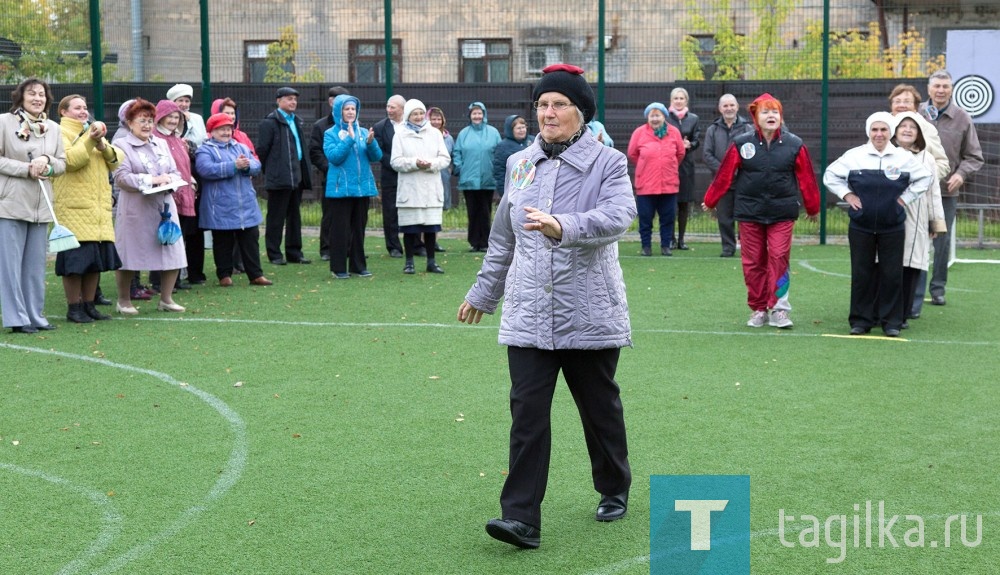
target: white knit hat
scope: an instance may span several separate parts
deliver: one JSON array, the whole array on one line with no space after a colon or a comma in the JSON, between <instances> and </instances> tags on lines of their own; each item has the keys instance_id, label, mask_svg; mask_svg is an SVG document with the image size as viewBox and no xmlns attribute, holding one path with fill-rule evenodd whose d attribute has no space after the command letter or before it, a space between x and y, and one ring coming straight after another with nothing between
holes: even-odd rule
<instances>
[{"instance_id":1,"label":"white knit hat","mask_svg":"<svg viewBox=\"0 0 1000 575\"><path fill-rule=\"evenodd\" d=\"M166 96L168 100L175 101L182 96L186 96L193 99L193 87L187 84L176 84L167 91Z\"/></svg>"}]
</instances>

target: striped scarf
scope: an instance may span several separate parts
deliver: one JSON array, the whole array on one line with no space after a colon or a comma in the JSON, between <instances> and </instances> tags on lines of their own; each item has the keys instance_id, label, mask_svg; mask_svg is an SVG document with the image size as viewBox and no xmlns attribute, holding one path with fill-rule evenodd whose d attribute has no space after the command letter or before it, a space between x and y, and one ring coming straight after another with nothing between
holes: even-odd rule
<instances>
[{"instance_id":1,"label":"striped scarf","mask_svg":"<svg viewBox=\"0 0 1000 575\"><path fill-rule=\"evenodd\" d=\"M12 113L19 119L19 128L16 132L17 138L27 142L32 134L41 139L47 130L46 122L47 118L47 114L43 112L36 117L28 113L23 108L19 108Z\"/></svg>"}]
</instances>

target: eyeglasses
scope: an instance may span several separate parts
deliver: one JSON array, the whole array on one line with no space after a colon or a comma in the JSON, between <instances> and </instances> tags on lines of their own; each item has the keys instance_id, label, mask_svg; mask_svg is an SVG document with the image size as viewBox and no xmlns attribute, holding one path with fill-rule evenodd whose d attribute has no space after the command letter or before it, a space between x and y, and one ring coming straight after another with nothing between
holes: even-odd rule
<instances>
[{"instance_id":1,"label":"eyeglasses","mask_svg":"<svg viewBox=\"0 0 1000 575\"><path fill-rule=\"evenodd\" d=\"M574 105L570 102L563 101L549 102L535 101L532 105L535 110L545 111L550 108L557 112L561 112Z\"/></svg>"},{"instance_id":2,"label":"eyeglasses","mask_svg":"<svg viewBox=\"0 0 1000 575\"><path fill-rule=\"evenodd\" d=\"M155 124L154 119L146 117L141 117L134 120L133 122L139 125L147 126L151 126Z\"/></svg>"}]
</instances>

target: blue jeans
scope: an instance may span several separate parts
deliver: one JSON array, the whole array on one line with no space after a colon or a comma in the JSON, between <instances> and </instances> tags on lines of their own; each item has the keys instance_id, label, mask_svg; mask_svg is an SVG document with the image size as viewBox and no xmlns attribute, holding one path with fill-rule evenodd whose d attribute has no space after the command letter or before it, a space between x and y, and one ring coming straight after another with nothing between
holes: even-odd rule
<instances>
[{"instance_id":1,"label":"blue jeans","mask_svg":"<svg viewBox=\"0 0 1000 575\"><path fill-rule=\"evenodd\" d=\"M676 213L677 199L677 194L657 194L653 195L637 195L636 200L639 222L639 231L642 247L651 247L652 226L654 214L658 215L660 228L660 247L669 247L672 239Z\"/></svg>"}]
</instances>

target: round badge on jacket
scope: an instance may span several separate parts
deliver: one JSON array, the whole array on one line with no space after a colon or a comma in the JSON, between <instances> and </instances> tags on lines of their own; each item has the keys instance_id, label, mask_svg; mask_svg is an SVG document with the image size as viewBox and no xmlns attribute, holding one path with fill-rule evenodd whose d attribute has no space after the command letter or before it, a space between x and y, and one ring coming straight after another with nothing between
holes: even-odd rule
<instances>
[{"instance_id":1,"label":"round badge on jacket","mask_svg":"<svg viewBox=\"0 0 1000 575\"><path fill-rule=\"evenodd\" d=\"M535 175L536 167L532 161L528 159L520 159L513 167L510 174L510 179L512 184L515 189L522 190L528 187L533 181Z\"/></svg>"},{"instance_id":2,"label":"round badge on jacket","mask_svg":"<svg viewBox=\"0 0 1000 575\"><path fill-rule=\"evenodd\" d=\"M740 156L744 159L748 160L753 158L756 153L756 148L754 144L747 142L740 147Z\"/></svg>"}]
</instances>

